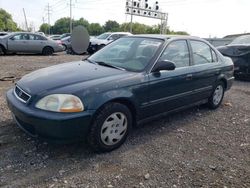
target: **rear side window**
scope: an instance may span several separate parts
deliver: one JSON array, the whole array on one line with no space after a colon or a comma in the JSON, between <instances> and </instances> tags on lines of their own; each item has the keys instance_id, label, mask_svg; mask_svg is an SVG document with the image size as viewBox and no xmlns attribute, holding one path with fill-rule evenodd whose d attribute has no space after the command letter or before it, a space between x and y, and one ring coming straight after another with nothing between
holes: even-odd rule
<instances>
[{"instance_id":1,"label":"rear side window","mask_svg":"<svg viewBox=\"0 0 250 188\"><path fill-rule=\"evenodd\" d=\"M177 40L179 41L174 41L169 44L165 50L160 58L160 60L164 61L165 60L171 61L175 64L176 68L184 67L189 66L190 59L188 47L186 40Z\"/></svg>"},{"instance_id":2,"label":"rear side window","mask_svg":"<svg viewBox=\"0 0 250 188\"><path fill-rule=\"evenodd\" d=\"M191 40L190 42L192 49L193 53L194 65L199 65L208 63L212 63L213 61L212 54L212 50L209 45L201 41L197 41Z\"/></svg>"},{"instance_id":3,"label":"rear side window","mask_svg":"<svg viewBox=\"0 0 250 188\"><path fill-rule=\"evenodd\" d=\"M214 50L211 49L212 54L213 62L218 62L218 58L217 55Z\"/></svg>"}]
</instances>

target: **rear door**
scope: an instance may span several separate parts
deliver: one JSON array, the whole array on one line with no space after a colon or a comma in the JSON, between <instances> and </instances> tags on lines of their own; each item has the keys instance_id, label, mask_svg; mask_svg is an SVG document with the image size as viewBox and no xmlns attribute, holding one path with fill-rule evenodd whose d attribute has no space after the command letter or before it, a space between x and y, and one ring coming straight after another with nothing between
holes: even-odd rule
<instances>
[{"instance_id":1,"label":"rear door","mask_svg":"<svg viewBox=\"0 0 250 188\"><path fill-rule=\"evenodd\" d=\"M144 112L145 116L150 116L155 115L169 111L173 110L173 109L187 105L193 102L193 99L189 97L192 95L193 85L192 75L194 72L194 68L190 64L190 51L188 47L188 44L186 40L177 40L171 42L166 48L158 61L164 60L168 60L174 62L176 66L176 69L171 71L161 71L157 73L149 73L149 99L148 103L144 105Z\"/></svg>"},{"instance_id":2,"label":"rear door","mask_svg":"<svg viewBox=\"0 0 250 188\"><path fill-rule=\"evenodd\" d=\"M34 52L41 53L46 43L46 40L44 40L44 37L38 35L30 34L29 35L29 39L30 39L28 43L28 48L29 52L33 52L34 54Z\"/></svg>"},{"instance_id":3,"label":"rear door","mask_svg":"<svg viewBox=\"0 0 250 188\"><path fill-rule=\"evenodd\" d=\"M190 44L192 52L192 66L194 67L195 71L193 75L193 81L195 89L196 97L199 100L204 99L210 97L213 87L217 79L217 77L221 72L221 71L218 65L218 59L216 54L212 48L209 45L202 41L196 40L190 40Z\"/></svg>"}]
</instances>

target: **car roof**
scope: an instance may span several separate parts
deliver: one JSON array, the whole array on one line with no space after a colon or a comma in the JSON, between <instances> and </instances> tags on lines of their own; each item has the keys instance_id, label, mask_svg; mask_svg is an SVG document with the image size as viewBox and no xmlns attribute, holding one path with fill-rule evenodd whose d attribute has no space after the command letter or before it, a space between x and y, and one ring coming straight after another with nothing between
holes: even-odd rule
<instances>
[{"instance_id":1,"label":"car roof","mask_svg":"<svg viewBox=\"0 0 250 188\"><path fill-rule=\"evenodd\" d=\"M133 35L128 37L136 37L140 36L138 37L153 38L166 40L173 39L179 39L177 38L184 39L195 39L204 40L198 37L186 35L171 35L155 34L139 34L137 35Z\"/></svg>"},{"instance_id":2,"label":"car roof","mask_svg":"<svg viewBox=\"0 0 250 188\"><path fill-rule=\"evenodd\" d=\"M123 34L132 35L130 32L104 32L107 34ZM103 32L103 34L104 34L104 33Z\"/></svg>"}]
</instances>

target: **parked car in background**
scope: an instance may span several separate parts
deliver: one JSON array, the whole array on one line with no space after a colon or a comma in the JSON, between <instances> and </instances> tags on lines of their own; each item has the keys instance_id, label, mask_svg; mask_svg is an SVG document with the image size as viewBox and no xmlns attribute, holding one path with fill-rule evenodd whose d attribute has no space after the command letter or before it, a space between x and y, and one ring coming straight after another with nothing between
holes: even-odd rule
<instances>
[{"instance_id":1,"label":"parked car in background","mask_svg":"<svg viewBox=\"0 0 250 188\"><path fill-rule=\"evenodd\" d=\"M60 40L61 40L67 37L71 36L71 33L65 33L60 36Z\"/></svg>"},{"instance_id":2,"label":"parked car in background","mask_svg":"<svg viewBox=\"0 0 250 188\"><path fill-rule=\"evenodd\" d=\"M233 60L234 64L234 74L236 78L243 79L250 79L250 35L244 35L234 39L231 43L225 46L221 46L217 48L223 55L229 57Z\"/></svg>"},{"instance_id":3,"label":"parked car in background","mask_svg":"<svg viewBox=\"0 0 250 188\"><path fill-rule=\"evenodd\" d=\"M91 54L99 50L105 46L113 41L118 39L124 36L128 36L132 35L131 33L127 32L108 32L104 33L94 38L92 38L90 39L90 43L89 47L87 51Z\"/></svg>"},{"instance_id":4,"label":"parked car in background","mask_svg":"<svg viewBox=\"0 0 250 188\"><path fill-rule=\"evenodd\" d=\"M60 40L61 38L60 39L61 35L51 35L47 38L49 38L53 40Z\"/></svg>"},{"instance_id":5,"label":"parked car in background","mask_svg":"<svg viewBox=\"0 0 250 188\"><path fill-rule=\"evenodd\" d=\"M51 55L55 52L59 52L63 51L63 46L59 44L55 41L49 39L41 35L33 33L27 32L14 32L16 33L11 33L2 37L0 37L0 54L5 55L3 54L10 53L38 53L46 55Z\"/></svg>"},{"instance_id":6,"label":"parked car in background","mask_svg":"<svg viewBox=\"0 0 250 188\"><path fill-rule=\"evenodd\" d=\"M63 45L65 51L66 50L71 48L71 36L66 36L68 37L65 37L60 40L62 45Z\"/></svg>"},{"instance_id":7,"label":"parked car in background","mask_svg":"<svg viewBox=\"0 0 250 188\"><path fill-rule=\"evenodd\" d=\"M210 108L214 109L219 107L223 99L224 92L232 87L233 79L233 63L231 59L223 56L212 46L207 42L199 38L186 36L148 35L140 35L138 36L130 36L121 38L108 45L85 60L81 61L62 64L39 70L25 76L16 83L15 87L7 92L7 103L18 126L32 136L63 141L67 140L86 139L92 148L97 151L110 151L119 147L126 139L133 125L142 123L169 113L196 105L207 103ZM117 55L118 52L124 55Z\"/></svg>"},{"instance_id":8,"label":"parked car in background","mask_svg":"<svg viewBox=\"0 0 250 188\"><path fill-rule=\"evenodd\" d=\"M44 32L36 32L34 33L39 34L43 36L46 36Z\"/></svg>"},{"instance_id":9,"label":"parked car in background","mask_svg":"<svg viewBox=\"0 0 250 188\"><path fill-rule=\"evenodd\" d=\"M5 32L0 32L0 37L3 36L7 35L9 33Z\"/></svg>"}]
</instances>

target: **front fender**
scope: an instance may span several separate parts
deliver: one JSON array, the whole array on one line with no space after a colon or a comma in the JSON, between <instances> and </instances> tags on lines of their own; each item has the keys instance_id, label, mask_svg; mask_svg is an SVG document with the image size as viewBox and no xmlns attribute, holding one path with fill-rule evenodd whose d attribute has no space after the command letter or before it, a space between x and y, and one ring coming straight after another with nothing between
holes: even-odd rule
<instances>
[{"instance_id":1,"label":"front fender","mask_svg":"<svg viewBox=\"0 0 250 188\"><path fill-rule=\"evenodd\" d=\"M133 94L130 90L122 89L117 89L119 90L114 90L108 91L98 94L97 94L90 100L93 101L89 103L88 108L88 109L95 110L99 109L102 106L107 103L111 101L117 101L121 100L122 101L126 101L133 105L137 111L138 107L138 105Z\"/></svg>"}]
</instances>

